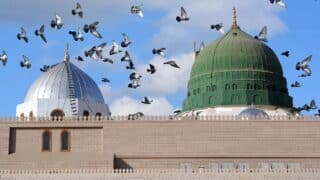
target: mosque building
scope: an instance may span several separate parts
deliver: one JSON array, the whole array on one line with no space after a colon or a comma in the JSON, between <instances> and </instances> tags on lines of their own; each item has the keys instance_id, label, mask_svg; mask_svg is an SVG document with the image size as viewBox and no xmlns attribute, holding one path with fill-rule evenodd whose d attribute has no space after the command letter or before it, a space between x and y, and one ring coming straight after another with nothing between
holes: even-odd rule
<instances>
[{"instance_id":1,"label":"mosque building","mask_svg":"<svg viewBox=\"0 0 320 180\"><path fill-rule=\"evenodd\" d=\"M204 179L293 179L320 179L320 120L316 117L305 117L298 115L293 105L293 98L288 94L287 82L278 58L271 48L240 29L237 23L234 9L234 21L230 30L221 37L204 48L195 58L188 84L188 89L181 113L176 116L161 117L155 116L145 116L134 119L112 116L96 83L84 72L70 62L67 48L63 61L55 65L37 79L30 88L22 104L17 105L16 118L0 118L0 179L112 179L116 180L151 179L179 179L183 180Z\"/></svg>"}]
</instances>

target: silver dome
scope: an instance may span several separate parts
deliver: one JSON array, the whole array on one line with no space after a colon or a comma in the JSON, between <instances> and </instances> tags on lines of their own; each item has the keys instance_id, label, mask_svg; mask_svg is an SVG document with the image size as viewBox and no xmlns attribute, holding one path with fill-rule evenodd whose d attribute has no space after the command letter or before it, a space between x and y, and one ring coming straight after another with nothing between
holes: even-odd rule
<instances>
[{"instance_id":1,"label":"silver dome","mask_svg":"<svg viewBox=\"0 0 320 180\"><path fill-rule=\"evenodd\" d=\"M89 102L95 102L99 103L104 104L104 100L102 95L96 83L84 72L68 61L63 61L52 68L45 72L33 83L28 92L25 98L25 102L33 101L40 99L68 99L68 89L69 91L68 78L67 63L69 64L70 70L72 74L72 79L74 86L74 92L75 98L83 100Z\"/></svg>"},{"instance_id":2,"label":"silver dome","mask_svg":"<svg viewBox=\"0 0 320 180\"><path fill-rule=\"evenodd\" d=\"M269 117L267 113L264 111L260 109L252 107L251 107L249 108L248 108L244 110L239 113L239 116L244 117Z\"/></svg>"}]
</instances>

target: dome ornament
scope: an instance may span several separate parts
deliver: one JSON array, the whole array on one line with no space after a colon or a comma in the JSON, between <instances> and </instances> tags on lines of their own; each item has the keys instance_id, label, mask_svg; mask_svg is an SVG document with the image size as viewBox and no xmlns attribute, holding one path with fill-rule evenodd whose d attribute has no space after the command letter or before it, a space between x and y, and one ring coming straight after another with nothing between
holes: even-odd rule
<instances>
[{"instance_id":1,"label":"dome ornament","mask_svg":"<svg viewBox=\"0 0 320 180\"><path fill-rule=\"evenodd\" d=\"M65 51L64 60L65 62L69 62L70 61L69 50L69 44L67 43Z\"/></svg>"},{"instance_id":2,"label":"dome ornament","mask_svg":"<svg viewBox=\"0 0 320 180\"><path fill-rule=\"evenodd\" d=\"M239 29L238 25L237 24L237 14L236 9L237 8L233 7L233 22L232 29Z\"/></svg>"}]
</instances>

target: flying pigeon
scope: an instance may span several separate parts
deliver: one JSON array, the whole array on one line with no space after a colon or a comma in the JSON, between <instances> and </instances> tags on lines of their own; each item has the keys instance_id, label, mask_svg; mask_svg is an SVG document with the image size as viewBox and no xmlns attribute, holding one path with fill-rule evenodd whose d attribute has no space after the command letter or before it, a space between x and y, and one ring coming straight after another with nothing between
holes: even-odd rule
<instances>
[{"instance_id":1,"label":"flying pigeon","mask_svg":"<svg viewBox=\"0 0 320 180\"><path fill-rule=\"evenodd\" d=\"M101 61L105 62L109 62L107 63L113 64L113 60L109 58L105 58Z\"/></svg>"},{"instance_id":2,"label":"flying pigeon","mask_svg":"<svg viewBox=\"0 0 320 180\"><path fill-rule=\"evenodd\" d=\"M194 42L194 51L196 58L200 53L205 47L205 46L204 42L201 42L201 43L198 50L196 50L196 42Z\"/></svg>"},{"instance_id":3,"label":"flying pigeon","mask_svg":"<svg viewBox=\"0 0 320 180\"><path fill-rule=\"evenodd\" d=\"M290 53L289 51L285 51L280 54L283 56L289 57Z\"/></svg>"},{"instance_id":4,"label":"flying pigeon","mask_svg":"<svg viewBox=\"0 0 320 180\"><path fill-rule=\"evenodd\" d=\"M175 61L166 61L168 62L164 62L163 64L167 64L171 65L171 66L176 68L180 68L176 63Z\"/></svg>"},{"instance_id":5,"label":"flying pigeon","mask_svg":"<svg viewBox=\"0 0 320 180\"><path fill-rule=\"evenodd\" d=\"M8 58L6 51L3 50L1 55L0 56L0 61L1 61L3 66L5 66L7 62Z\"/></svg>"},{"instance_id":6,"label":"flying pigeon","mask_svg":"<svg viewBox=\"0 0 320 180\"><path fill-rule=\"evenodd\" d=\"M138 6L133 6L135 5L131 6L131 12L132 14L136 14L143 18L144 16L142 11L142 7L141 9L142 5Z\"/></svg>"},{"instance_id":7,"label":"flying pigeon","mask_svg":"<svg viewBox=\"0 0 320 180\"><path fill-rule=\"evenodd\" d=\"M138 73L139 72L134 71L130 74L129 79L132 80L140 80L142 76Z\"/></svg>"},{"instance_id":8,"label":"flying pigeon","mask_svg":"<svg viewBox=\"0 0 320 180\"><path fill-rule=\"evenodd\" d=\"M89 24L85 24L83 28L84 32L87 33L89 32L96 37L100 39L102 38L101 34L97 31L97 25L100 23L97 21L95 22L94 22L88 25Z\"/></svg>"},{"instance_id":9,"label":"flying pigeon","mask_svg":"<svg viewBox=\"0 0 320 180\"><path fill-rule=\"evenodd\" d=\"M268 42L267 37L267 26L263 26L263 27L258 36L255 36L254 38L260 41L267 42Z\"/></svg>"},{"instance_id":10,"label":"flying pigeon","mask_svg":"<svg viewBox=\"0 0 320 180\"><path fill-rule=\"evenodd\" d=\"M73 10L71 11L73 16L78 15L79 15L80 18L83 18L83 13L82 8L80 4L80 3L77 2L76 4L76 8L75 9L71 9Z\"/></svg>"},{"instance_id":11,"label":"flying pigeon","mask_svg":"<svg viewBox=\"0 0 320 180\"><path fill-rule=\"evenodd\" d=\"M27 69L31 68L32 65L30 60L29 59L29 58L24 55L23 56L22 55L23 59L20 63L21 68L22 67L26 67Z\"/></svg>"},{"instance_id":12,"label":"flying pigeon","mask_svg":"<svg viewBox=\"0 0 320 180\"><path fill-rule=\"evenodd\" d=\"M23 40L27 43L28 43L28 39L26 30L22 27L20 28L21 30L21 32L17 34L17 36L18 40L24 39Z\"/></svg>"},{"instance_id":13,"label":"flying pigeon","mask_svg":"<svg viewBox=\"0 0 320 180\"><path fill-rule=\"evenodd\" d=\"M139 118L144 116L145 115L141 112L136 112L138 113L130 114L128 116L128 120L132 120L139 119Z\"/></svg>"},{"instance_id":14,"label":"flying pigeon","mask_svg":"<svg viewBox=\"0 0 320 180\"><path fill-rule=\"evenodd\" d=\"M76 41L81 40L79 41L84 41L84 37L82 32L80 28L78 28L78 31L69 31L69 34L72 35L73 39Z\"/></svg>"},{"instance_id":15,"label":"flying pigeon","mask_svg":"<svg viewBox=\"0 0 320 180\"><path fill-rule=\"evenodd\" d=\"M43 65L42 69L41 67L40 70L42 72L47 72L50 68L51 67L47 65Z\"/></svg>"},{"instance_id":16,"label":"flying pigeon","mask_svg":"<svg viewBox=\"0 0 320 180\"><path fill-rule=\"evenodd\" d=\"M139 87L140 86L139 81L140 80L135 80L135 79L131 81L132 82L128 84L128 88L132 88L135 89Z\"/></svg>"},{"instance_id":17,"label":"flying pigeon","mask_svg":"<svg viewBox=\"0 0 320 180\"><path fill-rule=\"evenodd\" d=\"M89 49L84 51L84 53L85 57L88 57L93 58L96 52L95 49L97 48L94 46Z\"/></svg>"},{"instance_id":18,"label":"flying pigeon","mask_svg":"<svg viewBox=\"0 0 320 180\"><path fill-rule=\"evenodd\" d=\"M154 65L150 64L149 65L149 69L148 67L147 72L150 72L150 74L154 74L156 71L156 69Z\"/></svg>"},{"instance_id":19,"label":"flying pigeon","mask_svg":"<svg viewBox=\"0 0 320 180\"><path fill-rule=\"evenodd\" d=\"M301 87L302 85L302 84L296 81L292 84L291 83L291 87Z\"/></svg>"},{"instance_id":20,"label":"flying pigeon","mask_svg":"<svg viewBox=\"0 0 320 180\"><path fill-rule=\"evenodd\" d=\"M103 43L101 44L95 48L94 49L97 56L101 59L103 59L103 53L102 55L103 51L103 50L107 43Z\"/></svg>"},{"instance_id":21,"label":"flying pigeon","mask_svg":"<svg viewBox=\"0 0 320 180\"><path fill-rule=\"evenodd\" d=\"M126 70L127 69L135 70L135 67L133 62L131 61L130 60L128 66L126 66Z\"/></svg>"},{"instance_id":22,"label":"flying pigeon","mask_svg":"<svg viewBox=\"0 0 320 180\"><path fill-rule=\"evenodd\" d=\"M316 100L312 100L310 103L309 108L313 110L318 108L315 101Z\"/></svg>"},{"instance_id":23,"label":"flying pigeon","mask_svg":"<svg viewBox=\"0 0 320 180\"><path fill-rule=\"evenodd\" d=\"M154 54L161 55L159 56L165 57L165 52L166 48L159 48L157 49L153 49L152 52Z\"/></svg>"},{"instance_id":24,"label":"flying pigeon","mask_svg":"<svg viewBox=\"0 0 320 180\"><path fill-rule=\"evenodd\" d=\"M276 3L276 5L281 6L279 7L286 8L287 7L284 1L282 0L270 0L271 5L272 4Z\"/></svg>"},{"instance_id":25,"label":"flying pigeon","mask_svg":"<svg viewBox=\"0 0 320 180\"><path fill-rule=\"evenodd\" d=\"M102 78L102 80L100 81L107 83L111 82L110 81L110 80L106 78Z\"/></svg>"},{"instance_id":26,"label":"flying pigeon","mask_svg":"<svg viewBox=\"0 0 320 180\"><path fill-rule=\"evenodd\" d=\"M121 43L121 47L125 48L129 46L131 44L131 40L130 42L128 35L127 37L127 34L123 33L122 35L123 37L123 41Z\"/></svg>"},{"instance_id":27,"label":"flying pigeon","mask_svg":"<svg viewBox=\"0 0 320 180\"><path fill-rule=\"evenodd\" d=\"M125 61L130 62L132 61L130 57L130 55L128 51L125 51L125 55L121 58L121 61Z\"/></svg>"},{"instance_id":28,"label":"flying pigeon","mask_svg":"<svg viewBox=\"0 0 320 180\"><path fill-rule=\"evenodd\" d=\"M111 51L110 49L109 55L113 55L121 52L123 51L119 49L119 45L114 41L112 43Z\"/></svg>"},{"instance_id":29,"label":"flying pigeon","mask_svg":"<svg viewBox=\"0 0 320 180\"><path fill-rule=\"evenodd\" d=\"M312 55L310 55L300 62L297 62L296 66L296 70L300 70L304 71L304 74L300 75L300 77L302 77L311 76L312 72L310 66L309 68L309 64L312 58Z\"/></svg>"},{"instance_id":30,"label":"flying pigeon","mask_svg":"<svg viewBox=\"0 0 320 180\"><path fill-rule=\"evenodd\" d=\"M40 36L42 40L43 40L46 44L47 42L45 35L44 36L45 27L43 24L38 31L38 28L36 31L35 29L35 34L36 36Z\"/></svg>"},{"instance_id":31,"label":"flying pigeon","mask_svg":"<svg viewBox=\"0 0 320 180\"><path fill-rule=\"evenodd\" d=\"M141 103L146 104L150 104L154 101L152 100L150 100L146 97L145 96L143 101L141 101Z\"/></svg>"},{"instance_id":32,"label":"flying pigeon","mask_svg":"<svg viewBox=\"0 0 320 180\"><path fill-rule=\"evenodd\" d=\"M210 28L214 30L215 28L215 30L220 32L221 34L225 34L225 32L223 28L223 23L221 23L213 25L209 26L212 27Z\"/></svg>"},{"instance_id":33,"label":"flying pigeon","mask_svg":"<svg viewBox=\"0 0 320 180\"><path fill-rule=\"evenodd\" d=\"M181 15L176 17L177 22L186 21L190 20L189 19L189 16L188 18L187 13L185 9L183 8L185 7L181 7L180 10Z\"/></svg>"},{"instance_id":34,"label":"flying pigeon","mask_svg":"<svg viewBox=\"0 0 320 180\"><path fill-rule=\"evenodd\" d=\"M181 111L179 108L178 110L176 110L172 113L177 114L181 113Z\"/></svg>"},{"instance_id":35,"label":"flying pigeon","mask_svg":"<svg viewBox=\"0 0 320 180\"><path fill-rule=\"evenodd\" d=\"M318 113L314 115L316 116L320 116L320 109L318 109Z\"/></svg>"},{"instance_id":36,"label":"flying pigeon","mask_svg":"<svg viewBox=\"0 0 320 180\"><path fill-rule=\"evenodd\" d=\"M307 104L305 104L305 105L301 107L295 108L298 112L305 111L309 111L310 109L309 105Z\"/></svg>"},{"instance_id":37,"label":"flying pigeon","mask_svg":"<svg viewBox=\"0 0 320 180\"><path fill-rule=\"evenodd\" d=\"M62 28L63 24L62 22L62 18L57 14L56 13L54 20L51 21L51 27L53 28L57 27L58 30Z\"/></svg>"},{"instance_id":38,"label":"flying pigeon","mask_svg":"<svg viewBox=\"0 0 320 180\"><path fill-rule=\"evenodd\" d=\"M77 56L75 59L78 61L84 61L84 58L80 56Z\"/></svg>"}]
</instances>

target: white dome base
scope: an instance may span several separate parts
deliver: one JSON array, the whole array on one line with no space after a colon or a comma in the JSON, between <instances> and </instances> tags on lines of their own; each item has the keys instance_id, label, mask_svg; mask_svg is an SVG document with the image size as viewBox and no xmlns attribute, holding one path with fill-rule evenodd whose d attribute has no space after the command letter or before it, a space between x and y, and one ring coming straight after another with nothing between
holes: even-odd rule
<instances>
[{"instance_id":1,"label":"white dome base","mask_svg":"<svg viewBox=\"0 0 320 180\"><path fill-rule=\"evenodd\" d=\"M217 106L219 107L214 107L202 109L194 110L186 112L181 113L180 115L183 116L196 116L194 115L201 116L236 116L240 114L243 111L253 106L227 106L221 107L223 106ZM277 108L273 106L255 106L253 107L258 108L262 110L268 114L268 116L282 116L293 115L290 109L282 108Z\"/></svg>"},{"instance_id":2,"label":"white dome base","mask_svg":"<svg viewBox=\"0 0 320 180\"><path fill-rule=\"evenodd\" d=\"M69 117L73 116L73 112L72 112L69 99L60 99L56 100L48 99L39 99L35 101L31 101L27 102L17 105L16 114L17 117L30 117L31 115L34 117L47 117L51 116L51 113L56 110L61 110L59 111L63 112L64 116ZM75 103L76 104L75 106L77 110L77 113L80 117L86 110L89 114L89 116L94 116L98 114L102 116L110 116L110 112L107 104L88 102L82 100L76 99Z\"/></svg>"}]
</instances>

